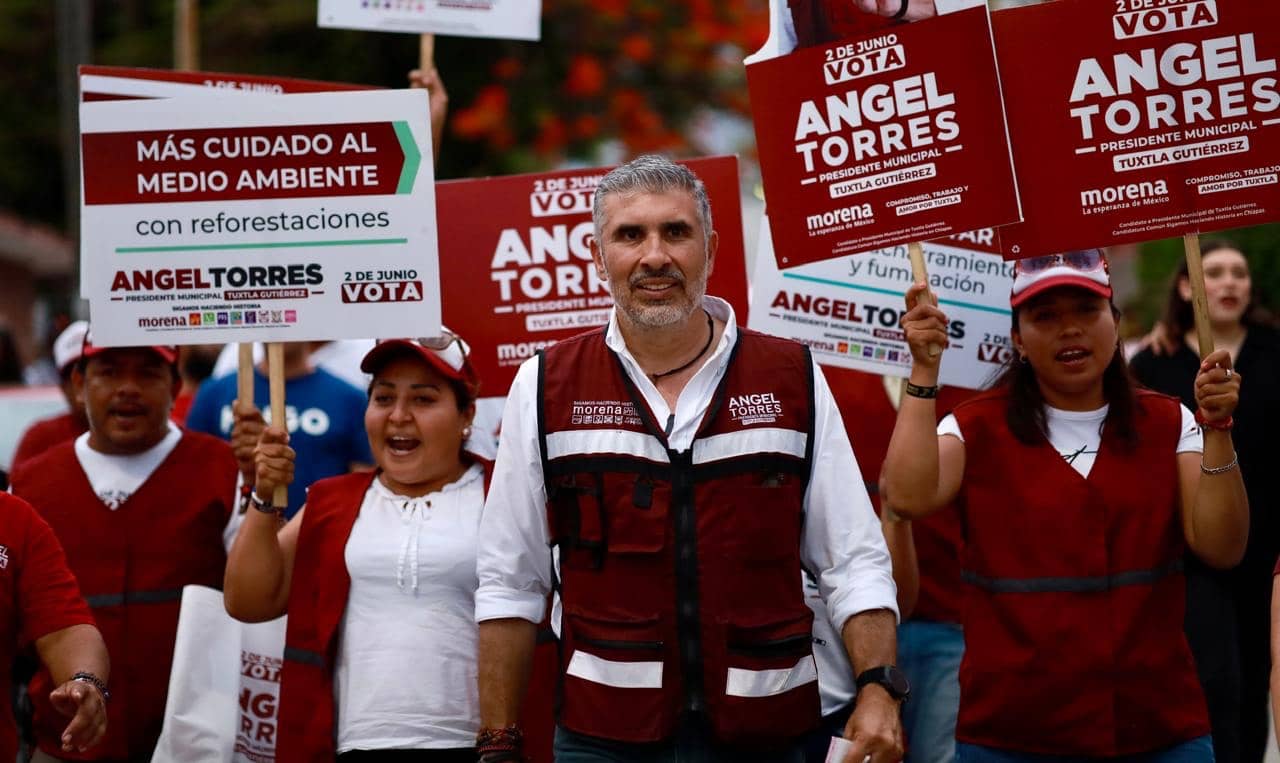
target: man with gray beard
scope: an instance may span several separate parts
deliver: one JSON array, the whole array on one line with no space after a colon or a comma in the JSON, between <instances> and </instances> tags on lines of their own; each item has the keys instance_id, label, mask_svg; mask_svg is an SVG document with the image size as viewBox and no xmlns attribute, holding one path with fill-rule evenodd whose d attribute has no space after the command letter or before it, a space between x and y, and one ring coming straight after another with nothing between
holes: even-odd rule
<instances>
[{"instance_id":1,"label":"man with gray beard","mask_svg":"<svg viewBox=\"0 0 1280 763\"><path fill-rule=\"evenodd\" d=\"M804 346L739 328L729 303L704 294L719 245L705 189L694 173L661 157L643 156L608 173L595 191L592 254L601 279L608 283L616 306L608 326L559 343L523 364L508 395L496 467L481 523L476 614L480 627L479 685L482 726L476 745L484 762L524 761L518 722L537 630L553 588L562 600L560 685L554 757L560 763L653 763L672 761L801 761L800 738L819 724L820 710L811 635L812 615L796 582L803 567L813 573L834 623L839 623L861 690L844 736L852 742L847 761L885 763L902 757L899 705L909 688L894 662L895 593L889 558L841 420L821 372Z\"/></svg>"}]
</instances>

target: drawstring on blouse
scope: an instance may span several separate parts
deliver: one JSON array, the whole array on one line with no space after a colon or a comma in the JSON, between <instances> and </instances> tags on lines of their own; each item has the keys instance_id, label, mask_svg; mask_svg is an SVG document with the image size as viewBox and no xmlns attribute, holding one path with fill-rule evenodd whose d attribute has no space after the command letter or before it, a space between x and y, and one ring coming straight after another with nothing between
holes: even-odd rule
<instances>
[{"instance_id":1,"label":"drawstring on blouse","mask_svg":"<svg viewBox=\"0 0 1280 763\"><path fill-rule=\"evenodd\" d=\"M417 594L419 587L419 537L425 511L422 500L405 500L401 505L401 519L408 529L403 540L399 556L397 570L397 587L403 591L405 587L404 574L407 559L412 571L411 589L413 596Z\"/></svg>"}]
</instances>

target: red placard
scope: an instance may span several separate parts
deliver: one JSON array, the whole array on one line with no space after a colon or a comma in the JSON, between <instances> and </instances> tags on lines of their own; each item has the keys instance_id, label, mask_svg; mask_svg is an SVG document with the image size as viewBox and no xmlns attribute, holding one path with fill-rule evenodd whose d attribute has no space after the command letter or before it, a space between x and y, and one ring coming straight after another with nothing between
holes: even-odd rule
<instances>
[{"instance_id":1,"label":"red placard","mask_svg":"<svg viewBox=\"0 0 1280 763\"><path fill-rule=\"evenodd\" d=\"M1270 0L1060 0L1052 3L1000 11L993 18L1025 222L1000 230L1006 258L1019 258L1080 248L1137 242L1207 230L1280 220L1280 92L1276 60L1280 57L1280 3Z\"/></svg>"},{"instance_id":2,"label":"red placard","mask_svg":"<svg viewBox=\"0 0 1280 763\"><path fill-rule=\"evenodd\" d=\"M483 382L483 396L505 396L519 364L547 345L607 322L613 303L592 264L589 246L593 233L591 213L594 189L609 167L492 178L441 182L436 185L443 323L466 338L473 349L472 359ZM704 180L720 242L715 267L708 284L708 293L731 302L741 324L747 320L746 278L737 158L729 156L681 161Z\"/></svg>"},{"instance_id":3,"label":"red placard","mask_svg":"<svg viewBox=\"0 0 1280 763\"><path fill-rule=\"evenodd\" d=\"M1014 222L1019 215L986 5L979 6L831 44L804 49L747 67L761 167L779 267L787 267Z\"/></svg>"},{"instance_id":4,"label":"red placard","mask_svg":"<svg viewBox=\"0 0 1280 763\"><path fill-rule=\"evenodd\" d=\"M263 94L283 94L373 89L369 86L291 78L231 73L192 71L180 71L125 67L83 65L78 68L81 85L81 97L82 101L119 100L135 98L168 97L181 94L185 86L197 86L223 92Z\"/></svg>"}]
</instances>

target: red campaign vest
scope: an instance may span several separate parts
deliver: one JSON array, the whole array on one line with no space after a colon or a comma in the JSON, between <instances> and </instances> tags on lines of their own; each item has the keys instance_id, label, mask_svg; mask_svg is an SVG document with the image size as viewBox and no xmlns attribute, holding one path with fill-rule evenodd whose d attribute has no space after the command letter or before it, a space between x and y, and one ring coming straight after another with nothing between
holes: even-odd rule
<instances>
[{"instance_id":1,"label":"red campaign vest","mask_svg":"<svg viewBox=\"0 0 1280 763\"><path fill-rule=\"evenodd\" d=\"M796 738L819 723L820 707L811 635L812 616L799 585L801 526L813 444L813 369L807 347L741 329L726 372L688 452L669 451L662 426L655 419L598 330L561 342L545 351L539 366L538 419L552 540L560 549L560 592L563 608L560 724L573 731L606 739L640 742L663 740L672 734L683 712L708 724L715 737L728 744L774 745Z\"/></svg>"},{"instance_id":2,"label":"red campaign vest","mask_svg":"<svg viewBox=\"0 0 1280 763\"><path fill-rule=\"evenodd\" d=\"M823 44L893 26L900 22L879 15L860 12L852 0L787 0L797 37L798 48Z\"/></svg>"},{"instance_id":3,"label":"red campaign vest","mask_svg":"<svg viewBox=\"0 0 1280 763\"><path fill-rule=\"evenodd\" d=\"M351 584L345 561L345 548L361 505L377 472L371 471L330 477L311 485L297 545L290 591L278 720L276 759L280 763L332 762L336 755L336 709L333 681L333 672L339 629ZM537 722L550 699L544 696L541 706L531 703L524 718L528 752L535 761L550 761L551 718ZM535 674L543 675L555 660L554 643L541 635L535 655ZM486 489L491 475L493 463L482 460ZM539 687L550 694L550 686Z\"/></svg>"},{"instance_id":4,"label":"red campaign vest","mask_svg":"<svg viewBox=\"0 0 1280 763\"><path fill-rule=\"evenodd\" d=\"M966 534L963 556L965 653L960 670L961 704L957 728L958 741L1027 752L1106 757L1149 752L1210 733L1205 705L1183 628L1185 593L1181 565L1185 544L1178 501L1178 473L1174 454L1181 422L1178 400L1146 391L1138 392L1139 445L1125 451L1109 426L1105 429L1095 463L1086 481L1044 440L1032 447L1018 442L1005 423L1008 389L999 389L962 404L954 410L965 439L965 472L959 501Z\"/></svg>"},{"instance_id":5,"label":"red campaign vest","mask_svg":"<svg viewBox=\"0 0 1280 763\"><path fill-rule=\"evenodd\" d=\"M280 763L309 763L336 759L336 707L332 678L338 631L349 593L350 579L345 562L345 547L365 495L377 473L369 471L331 477L314 483L309 490L294 557L294 574L291 578L276 741L276 760Z\"/></svg>"},{"instance_id":6,"label":"red campaign vest","mask_svg":"<svg viewBox=\"0 0 1280 763\"><path fill-rule=\"evenodd\" d=\"M22 465L13 477L13 492L31 503L54 530L106 643L112 666L107 733L102 742L83 755L61 751L60 736L68 721L47 701L53 680L43 668L32 680L29 689L35 712L35 734L41 748L55 757L69 759L122 759L151 752L161 731L183 585L196 584L221 589L225 562L222 533L234 506L236 464L229 444L207 435L187 431L167 458L125 503L112 512L96 497L69 440Z\"/></svg>"},{"instance_id":7,"label":"red campaign vest","mask_svg":"<svg viewBox=\"0 0 1280 763\"><path fill-rule=\"evenodd\" d=\"M854 445L860 470L876 511L880 513L880 498L877 488L881 469L896 421L897 412L887 394L881 376L835 367L824 367L824 374L842 416L849 438ZM960 578L960 553L963 543L959 515L952 504L929 516L912 522L912 536L919 565L919 590L916 605L908 619L947 623L959 623L962 594ZM961 402L977 394L975 390L946 386L940 389L936 406L938 417L943 417Z\"/></svg>"}]
</instances>

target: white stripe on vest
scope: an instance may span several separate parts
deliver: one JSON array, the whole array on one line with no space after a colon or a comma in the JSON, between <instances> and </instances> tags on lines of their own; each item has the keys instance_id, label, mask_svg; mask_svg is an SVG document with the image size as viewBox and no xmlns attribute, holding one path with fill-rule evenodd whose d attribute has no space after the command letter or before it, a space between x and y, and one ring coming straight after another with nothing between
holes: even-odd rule
<instances>
[{"instance_id":1,"label":"white stripe on vest","mask_svg":"<svg viewBox=\"0 0 1280 763\"><path fill-rule=\"evenodd\" d=\"M663 661L624 662L605 659L576 649L566 670L566 675L573 676L595 683L623 689L662 689Z\"/></svg>"},{"instance_id":2,"label":"white stripe on vest","mask_svg":"<svg viewBox=\"0 0 1280 763\"><path fill-rule=\"evenodd\" d=\"M659 463L669 463L668 455L658 440L647 433L619 430L572 430L553 432L546 435L547 456L549 460L570 456L616 454L635 457Z\"/></svg>"},{"instance_id":3,"label":"white stripe on vest","mask_svg":"<svg viewBox=\"0 0 1280 763\"><path fill-rule=\"evenodd\" d=\"M800 659L794 667L786 669L754 670L730 667L727 672L725 695L749 698L759 698L777 695L817 680L817 668L813 656L808 655Z\"/></svg>"},{"instance_id":4,"label":"white stripe on vest","mask_svg":"<svg viewBox=\"0 0 1280 763\"><path fill-rule=\"evenodd\" d=\"M696 440L693 445L692 463L703 464L733 458L763 454L786 454L803 460L806 451L807 433L789 429L770 427L730 432Z\"/></svg>"}]
</instances>

